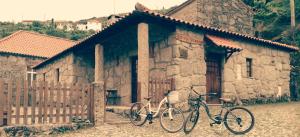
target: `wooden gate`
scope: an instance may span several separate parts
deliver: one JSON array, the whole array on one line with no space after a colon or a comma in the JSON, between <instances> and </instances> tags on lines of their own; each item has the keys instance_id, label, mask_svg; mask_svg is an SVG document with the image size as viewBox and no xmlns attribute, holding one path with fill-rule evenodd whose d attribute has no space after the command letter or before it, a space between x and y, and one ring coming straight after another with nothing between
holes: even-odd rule
<instances>
[{"instance_id":1,"label":"wooden gate","mask_svg":"<svg viewBox=\"0 0 300 137\"><path fill-rule=\"evenodd\" d=\"M4 82L0 79L0 126L13 125L42 124L52 124L71 123L74 117L83 119L87 119L92 120L93 116L92 109L93 111L93 90L90 84L81 85L81 84L58 84L43 82L34 82L32 86L28 86L28 81L18 81L14 82L12 81Z\"/></svg>"},{"instance_id":2,"label":"wooden gate","mask_svg":"<svg viewBox=\"0 0 300 137\"><path fill-rule=\"evenodd\" d=\"M152 78L151 80L150 78L149 85L148 96L151 97L152 97L152 102L154 106L158 106L158 105L160 102L164 97L164 93L165 93L169 90L175 90L174 81L174 79L170 79L156 78Z\"/></svg>"}]
</instances>

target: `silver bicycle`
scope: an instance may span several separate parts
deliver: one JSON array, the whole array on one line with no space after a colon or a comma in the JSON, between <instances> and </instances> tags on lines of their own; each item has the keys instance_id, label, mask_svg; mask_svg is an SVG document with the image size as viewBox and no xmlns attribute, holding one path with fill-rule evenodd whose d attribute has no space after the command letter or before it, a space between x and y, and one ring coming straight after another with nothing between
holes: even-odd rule
<instances>
[{"instance_id":1,"label":"silver bicycle","mask_svg":"<svg viewBox=\"0 0 300 137\"><path fill-rule=\"evenodd\" d=\"M169 97L170 91L163 95L166 96L161 101L159 104L158 108L156 110L152 110L151 103L151 97L149 97L143 98L148 101L147 102L145 106L143 103L139 102L133 104L130 110L130 119L131 123L137 126L141 126L146 123L147 119L149 121L149 125L153 123L153 118L160 116L160 124L163 129L171 133L174 133L180 131L183 127L183 126L185 119L183 114L181 110L173 107L170 104ZM162 109L163 105L165 105L165 109Z\"/></svg>"}]
</instances>

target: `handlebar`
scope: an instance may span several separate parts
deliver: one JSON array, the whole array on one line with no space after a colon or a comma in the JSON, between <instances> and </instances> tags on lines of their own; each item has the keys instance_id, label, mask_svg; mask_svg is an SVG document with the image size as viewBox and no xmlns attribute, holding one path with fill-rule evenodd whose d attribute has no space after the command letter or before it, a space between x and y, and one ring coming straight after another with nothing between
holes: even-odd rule
<instances>
[{"instance_id":1,"label":"handlebar","mask_svg":"<svg viewBox=\"0 0 300 137\"><path fill-rule=\"evenodd\" d=\"M204 96L217 96L219 94L215 93L211 93L205 94L201 94L194 90L193 86L191 86L191 90L201 97Z\"/></svg>"}]
</instances>

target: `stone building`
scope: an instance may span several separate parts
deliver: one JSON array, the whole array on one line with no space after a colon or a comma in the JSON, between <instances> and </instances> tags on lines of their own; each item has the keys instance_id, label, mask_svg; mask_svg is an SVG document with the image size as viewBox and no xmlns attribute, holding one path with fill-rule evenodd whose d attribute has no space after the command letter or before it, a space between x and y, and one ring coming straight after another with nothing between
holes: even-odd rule
<instances>
[{"instance_id":1,"label":"stone building","mask_svg":"<svg viewBox=\"0 0 300 137\"><path fill-rule=\"evenodd\" d=\"M57 80L59 82L78 83L93 83L102 89L105 82L107 90L116 90L121 97L121 102L123 105L140 100L144 97L148 96L149 79L154 77L175 78L175 90L181 94L180 98L184 99L188 93L186 89L192 86L198 91L202 93L217 93L218 97L229 97L238 96L243 99L255 98L259 96L268 97L280 96L285 94L289 96L290 66L290 53L298 50L298 48L288 45L258 38L226 30L191 22L160 14L152 11L138 4L136 10L97 33L78 43L74 46L39 64L35 68L38 74L38 79L42 79L45 75L47 81ZM96 99L96 110L102 111L100 103L103 99L103 90L98 90L95 95ZM215 104L219 101L215 98L207 98L207 100ZM141 83L141 91L137 94L137 82Z\"/></svg>"},{"instance_id":2,"label":"stone building","mask_svg":"<svg viewBox=\"0 0 300 137\"><path fill-rule=\"evenodd\" d=\"M11 35L4 38L0 40L0 79L9 80L24 79L28 79L30 82L35 79L35 71L34 73L31 67L53 56L66 49L71 47L75 43L72 41L60 38L44 35L28 31L17 31Z\"/></svg>"},{"instance_id":3,"label":"stone building","mask_svg":"<svg viewBox=\"0 0 300 137\"><path fill-rule=\"evenodd\" d=\"M209 26L239 33L254 36L253 21L253 10L248 6L241 0L187 0L187 1L166 13L167 16L171 16L176 18L185 20L190 22L197 23Z\"/></svg>"}]
</instances>

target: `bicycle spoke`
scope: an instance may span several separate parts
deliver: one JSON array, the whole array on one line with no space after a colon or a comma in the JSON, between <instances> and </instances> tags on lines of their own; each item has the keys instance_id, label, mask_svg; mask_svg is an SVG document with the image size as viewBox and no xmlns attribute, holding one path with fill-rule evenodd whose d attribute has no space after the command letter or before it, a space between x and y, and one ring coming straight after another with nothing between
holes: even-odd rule
<instances>
[{"instance_id":1,"label":"bicycle spoke","mask_svg":"<svg viewBox=\"0 0 300 137\"><path fill-rule=\"evenodd\" d=\"M145 108L142 103L136 103L131 107L130 112L130 119L131 121L134 125L139 126L143 125L146 121L147 114L147 110Z\"/></svg>"},{"instance_id":2,"label":"bicycle spoke","mask_svg":"<svg viewBox=\"0 0 300 137\"><path fill-rule=\"evenodd\" d=\"M162 113L160 117L161 126L166 130L173 133L178 131L182 128L184 121L184 117L181 111L177 109L173 108L168 108L170 109L165 109Z\"/></svg>"},{"instance_id":3,"label":"bicycle spoke","mask_svg":"<svg viewBox=\"0 0 300 137\"><path fill-rule=\"evenodd\" d=\"M231 110L226 114L224 121L227 128L228 129L232 132L236 134L242 134L249 131L253 127L254 121L253 115L250 112L243 108L235 108Z\"/></svg>"},{"instance_id":4,"label":"bicycle spoke","mask_svg":"<svg viewBox=\"0 0 300 137\"><path fill-rule=\"evenodd\" d=\"M184 132L187 134L191 132L196 125L198 121L199 115L198 111L192 111L188 116L185 122L184 127Z\"/></svg>"}]
</instances>

